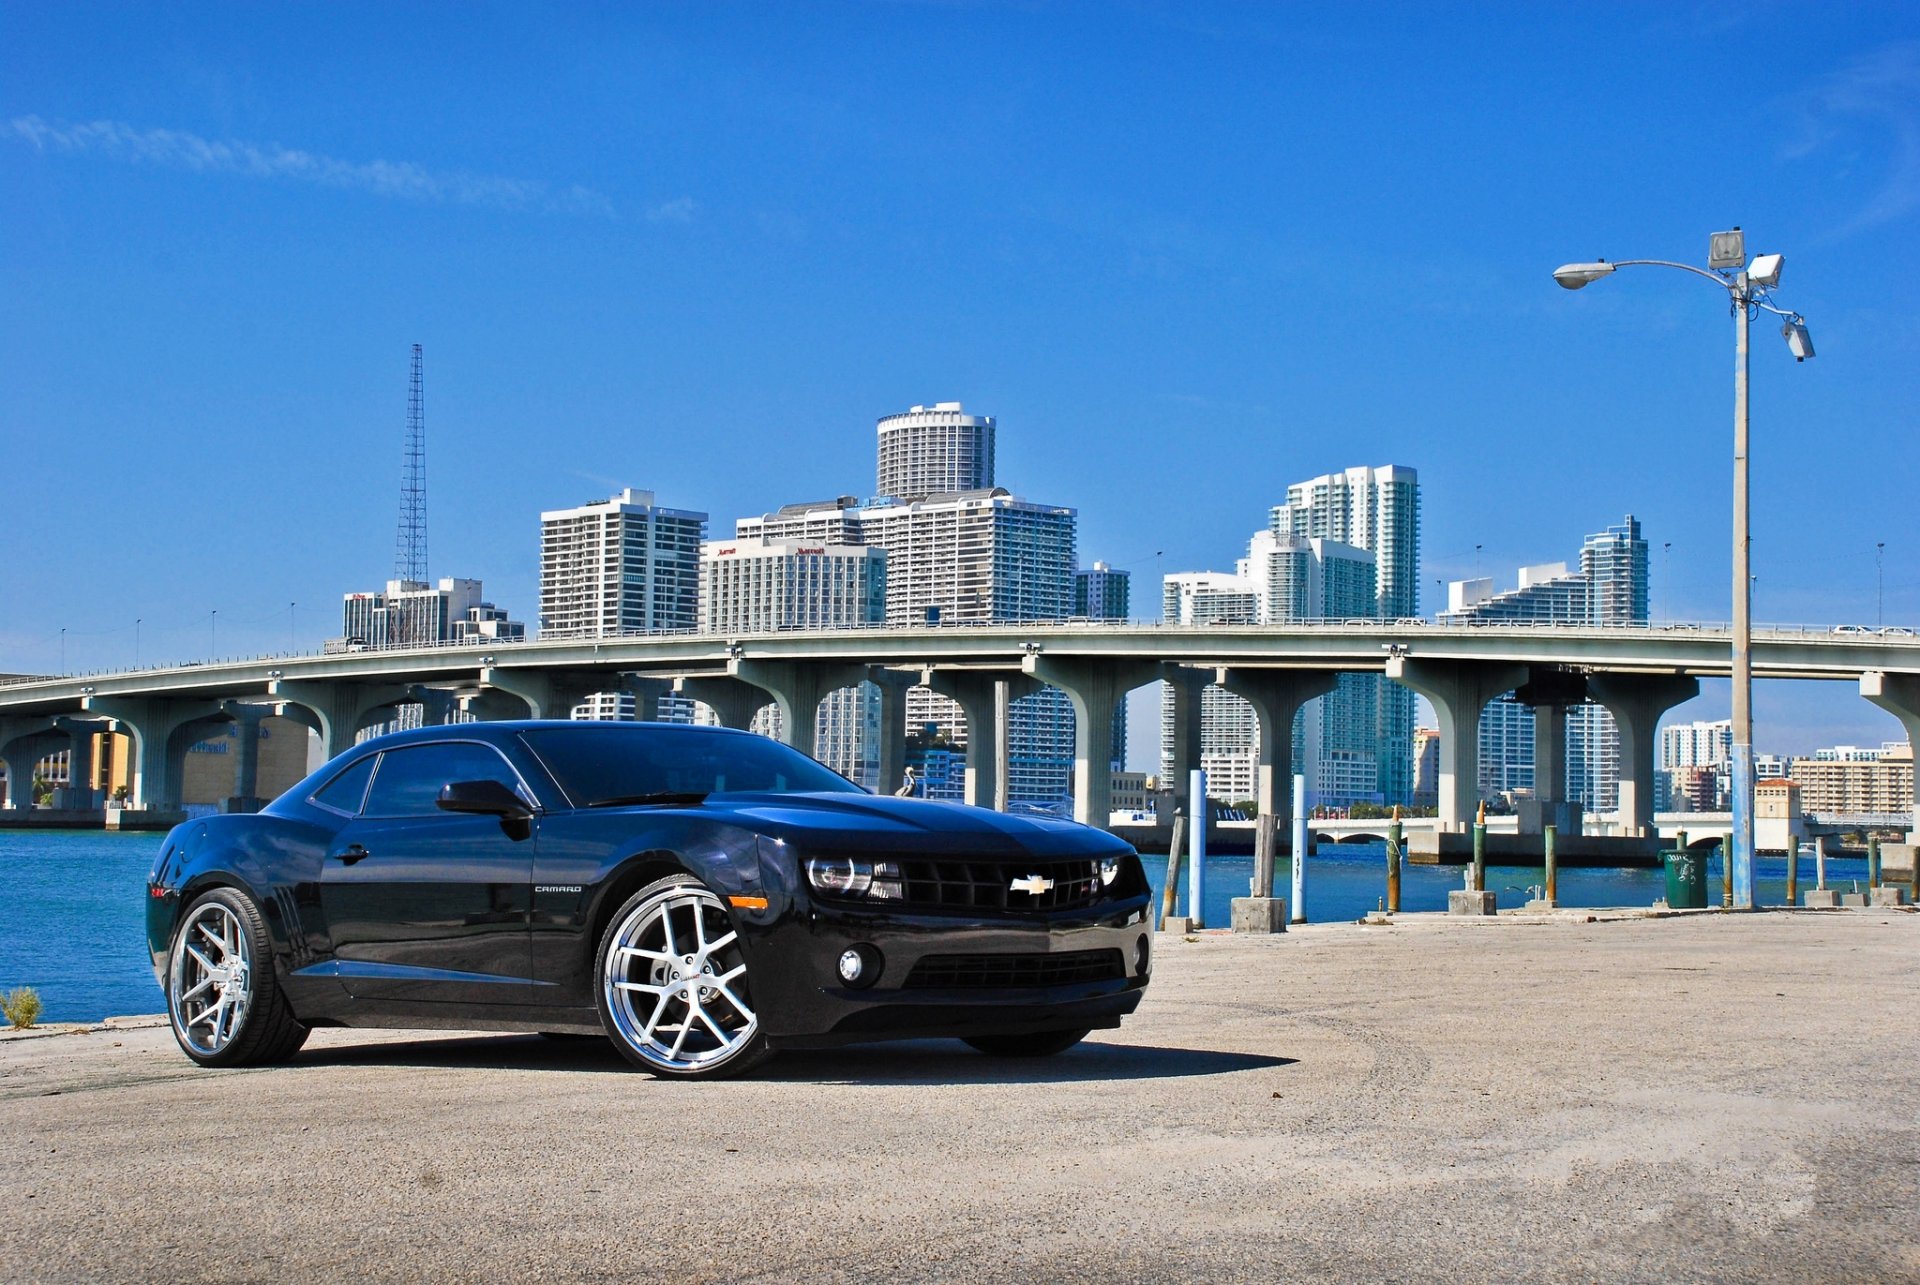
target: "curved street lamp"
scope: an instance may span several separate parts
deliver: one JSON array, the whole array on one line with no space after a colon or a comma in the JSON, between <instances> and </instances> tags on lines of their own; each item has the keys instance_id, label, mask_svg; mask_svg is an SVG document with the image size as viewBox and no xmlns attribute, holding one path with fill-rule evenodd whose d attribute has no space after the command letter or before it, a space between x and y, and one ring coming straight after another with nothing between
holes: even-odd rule
<instances>
[{"instance_id":1,"label":"curved street lamp","mask_svg":"<svg viewBox=\"0 0 1920 1285\"><path fill-rule=\"evenodd\" d=\"M1577 290L1627 266L1657 266L1677 269L1705 278L1727 292L1735 324L1736 352L1735 368L1732 591L1734 616L1732 652L1732 877L1735 907L1750 910L1754 904L1754 770L1752 724L1751 615L1748 454L1749 442L1749 324L1761 310L1783 318L1781 333L1797 362L1815 355L1803 316L1773 305L1770 291L1778 285L1784 260L1781 254L1760 255L1747 263L1743 234L1739 228L1710 235L1709 268L1662 260L1597 261L1562 265L1553 276L1564 289Z\"/></svg>"}]
</instances>

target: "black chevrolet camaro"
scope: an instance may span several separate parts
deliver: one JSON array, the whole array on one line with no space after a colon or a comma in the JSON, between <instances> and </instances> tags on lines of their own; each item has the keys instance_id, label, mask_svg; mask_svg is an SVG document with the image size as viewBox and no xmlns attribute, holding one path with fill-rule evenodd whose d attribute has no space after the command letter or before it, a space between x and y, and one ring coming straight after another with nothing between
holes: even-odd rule
<instances>
[{"instance_id":1,"label":"black chevrolet camaro","mask_svg":"<svg viewBox=\"0 0 1920 1285\"><path fill-rule=\"evenodd\" d=\"M1136 1009L1149 975L1148 885L1133 849L1098 829L950 804L872 795L797 751L748 733L661 723L475 722L370 739L329 763L258 813L191 820L169 833L149 880L148 942L177 1040L191 1059L208 1067L271 1063L292 1057L314 1025L509 1030L606 1035L634 1064L661 1076L737 1074L776 1050L917 1037L957 1037L992 1055L1033 1056L1058 1052Z\"/></svg>"}]
</instances>

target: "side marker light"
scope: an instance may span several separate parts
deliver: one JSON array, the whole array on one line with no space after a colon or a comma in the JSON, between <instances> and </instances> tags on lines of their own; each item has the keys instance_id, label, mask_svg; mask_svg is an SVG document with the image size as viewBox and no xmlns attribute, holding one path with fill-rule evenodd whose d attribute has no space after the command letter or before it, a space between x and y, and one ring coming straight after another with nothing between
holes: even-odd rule
<instances>
[{"instance_id":1,"label":"side marker light","mask_svg":"<svg viewBox=\"0 0 1920 1285\"><path fill-rule=\"evenodd\" d=\"M730 904L736 908L756 910L765 910L769 904L768 898L764 896L746 895L730 895L728 899Z\"/></svg>"}]
</instances>

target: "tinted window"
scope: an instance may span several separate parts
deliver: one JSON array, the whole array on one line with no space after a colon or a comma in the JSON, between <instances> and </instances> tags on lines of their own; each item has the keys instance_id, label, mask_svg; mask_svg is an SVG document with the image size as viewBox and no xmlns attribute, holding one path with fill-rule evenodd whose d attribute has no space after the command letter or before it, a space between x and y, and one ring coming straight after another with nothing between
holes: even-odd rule
<instances>
[{"instance_id":1,"label":"tinted window","mask_svg":"<svg viewBox=\"0 0 1920 1285\"><path fill-rule=\"evenodd\" d=\"M378 755L368 754L343 770L310 797L313 802L352 816L359 812Z\"/></svg>"},{"instance_id":2,"label":"tinted window","mask_svg":"<svg viewBox=\"0 0 1920 1285\"><path fill-rule=\"evenodd\" d=\"M714 793L733 791L813 792L862 792L861 788L799 752L767 738L704 729L600 723L573 728L545 728L522 733L522 739L533 749L576 806L653 794Z\"/></svg>"},{"instance_id":3,"label":"tinted window","mask_svg":"<svg viewBox=\"0 0 1920 1285\"><path fill-rule=\"evenodd\" d=\"M470 741L416 746L386 751L380 758L379 768L365 802L364 815L375 817L446 815L436 804L441 790L448 783L490 779L500 781L517 792L521 792L517 776L496 749Z\"/></svg>"}]
</instances>

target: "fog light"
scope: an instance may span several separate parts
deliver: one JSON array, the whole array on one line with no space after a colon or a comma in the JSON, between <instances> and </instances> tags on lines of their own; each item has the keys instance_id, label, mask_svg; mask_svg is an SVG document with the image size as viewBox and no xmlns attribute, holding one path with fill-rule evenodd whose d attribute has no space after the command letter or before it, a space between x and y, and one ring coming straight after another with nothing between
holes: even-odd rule
<instances>
[{"instance_id":1,"label":"fog light","mask_svg":"<svg viewBox=\"0 0 1920 1285\"><path fill-rule=\"evenodd\" d=\"M1150 969L1150 940L1148 936L1143 934L1137 939L1134 951L1134 963L1136 975L1143 976L1147 975Z\"/></svg>"},{"instance_id":2,"label":"fog light","mask_svg":"<svg viewBox=\"0 0 1920 1285\"><path fill-rule=\"evenodd\" d=\"M838 958L837 971L841 980L850 988L863 989L872 986L879 978L883 964L882 956L876 948L863 944L846 949Z\"/></svg>"}]
</instances>

